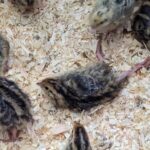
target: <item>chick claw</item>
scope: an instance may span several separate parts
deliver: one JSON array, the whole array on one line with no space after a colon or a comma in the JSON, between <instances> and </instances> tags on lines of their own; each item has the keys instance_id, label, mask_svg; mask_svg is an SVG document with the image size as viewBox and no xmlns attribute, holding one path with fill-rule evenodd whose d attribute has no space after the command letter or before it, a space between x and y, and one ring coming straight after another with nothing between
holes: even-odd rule
<instances>
[{"instance_id":1,"label":"chick claw","mask_svg":"<svg viewBox=\"0 0 150 150\"><path fill-rule=\"evenodd\" d=\"M124 72L118 77L116 81L119 82L123 81L125 78L129 77L134 73L143 68L143 67L148 68L150 67L150 56L148 56L143 62L139 63L137 63L134 67L129 70Z\"/></svg>"}]
</instances>

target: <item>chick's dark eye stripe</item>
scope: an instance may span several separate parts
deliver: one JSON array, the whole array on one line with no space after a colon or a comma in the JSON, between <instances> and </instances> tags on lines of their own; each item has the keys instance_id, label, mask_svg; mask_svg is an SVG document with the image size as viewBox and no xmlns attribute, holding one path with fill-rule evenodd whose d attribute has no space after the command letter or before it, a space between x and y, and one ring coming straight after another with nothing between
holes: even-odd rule
<instances>
[{"instance_id":1,"label":"chick's dark eye stripe","mask_svg":"<svg viewBox=\"0 0 150 150\"><path fill-rule=\"evenodd\" d=\"M103 21L98 24L99 25L100 25L108 21L108 19L104 19Z\"/></svg>"},{"instance_id":2,"label":"chick's dark eye stripe","mask_svg":"<svg viewBox=\"0 0 150 150\"><path fill-rule=\"evenodd\" d=\"M78 136L75 136L75 144L77 147L77 149L81 150L83 148L81 147L82 145L80 137L80 130L79 132L80 128L78 129L77 129L76 128L76 133L74 133Z\"/></svg>"},{"instance_id":3,"label":"chick's dark eye stripe","mask_svg":"<svg viewBox=\"0 0 150 150\"><path fill-rule=\"evenodd\" d=\"M75 137L75 142L77 146L78 149L80 150L83 148L80 146L84 145L86 149L89 145L88 138L86 134L86 132L83 128L79 127L75 130L76 137L75 135L76 139ZM83 142L85 143L82 143Z\"/></svg>"}]
</instances>

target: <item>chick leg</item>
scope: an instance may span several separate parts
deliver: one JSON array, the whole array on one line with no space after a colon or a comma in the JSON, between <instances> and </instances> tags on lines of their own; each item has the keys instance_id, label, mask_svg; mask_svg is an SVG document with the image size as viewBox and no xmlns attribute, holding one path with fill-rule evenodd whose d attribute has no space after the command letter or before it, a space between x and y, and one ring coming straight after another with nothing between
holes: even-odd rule
<instances>
[{"instance_id":1,"label":"chick leg","mask_svg":"<svg viewBox=\"0 0 150 150\"><path fill-rule=\"evenodd\" d=\"M21 140L21 138L19 138L20 131L19 130L18 131L16 127L12 127L7 130L9 139L0 139L0 141L7 142L13 142L17 140Z\"/></svg>"},{"instance_id":2,"label":"chick leg","mask_svg":"<svg viewBox=\"0 0 150 150\"><path fill-rule=\"evenodd\" d=\"M4 73L8 72L9 68L8 64L8 60L5 60L3 64L3 73L6 74Z\"/></svg>"},{"instance_id":3,"label":"chick leg","mask_svg":"<svg viewBox=\"0 0 150 150\"><path fill-rule=\"evenodd\" d=\"M103 61L104 58L104 54L102 50L102 39L99 39L97 43L96 52L96 56L99 61Z\"/></svg>"},{"instance_id":4,"label":"chick leg","mask_svg":"<svg viewBox=\"0 0 150 150\"><path fill-rule=\"evenodd\" d=\"M146 68L150 67L150 56L148 57L142 62L137 64L132 68L129 70L122 73L116 80L117 82L121 82L128 77L130 77L132 74L141 69L144 67Z\"/></svg>"},{"instance_id":5,"label":"chick leg","mask_svg":"<svg viewBox=\"0 0 150 150\"><path fill-rule=\"evenodd\" d=\"M8 132L9 140L12 141L20 140L19 135L20 133L19 129L18 131L16 127L13 127L9 129Z\"/></svg>"}]
</instances>

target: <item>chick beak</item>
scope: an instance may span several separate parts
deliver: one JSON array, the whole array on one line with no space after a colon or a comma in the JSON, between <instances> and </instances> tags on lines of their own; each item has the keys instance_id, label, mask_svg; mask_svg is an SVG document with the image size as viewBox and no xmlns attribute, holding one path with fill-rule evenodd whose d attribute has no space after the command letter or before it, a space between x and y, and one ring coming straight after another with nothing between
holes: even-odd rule
<instances>
[{"instance_id":1,"label":"chick beak","mask_svg":"<svg viewBox=\"0 0 150 150\"><path fill-rule=\"evenodd\" d=\"M42 81L40 81L38 82L37 83L38 86L42 86Z\"/></svg>"}]
</instances>

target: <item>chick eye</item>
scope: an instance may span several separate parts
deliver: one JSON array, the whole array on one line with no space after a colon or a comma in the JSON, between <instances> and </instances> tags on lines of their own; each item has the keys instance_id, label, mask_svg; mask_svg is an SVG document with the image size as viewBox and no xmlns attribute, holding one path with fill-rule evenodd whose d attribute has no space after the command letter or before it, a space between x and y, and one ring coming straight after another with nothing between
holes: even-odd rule
<instances>
[{"instance_id":1,"label":"chick eye","mask_svg":"<svg viewBox=\"0 0 150 150\"><path fill-rule=\"evenodd\" d=\"M105 19L99 23L101 25L107 22L108 20L109 19Z\"/></svg>"},{"instance_id":2,"label":"chick eye","mask_svg":"<svg viewBox=\"0 0 150 150\"><path fill-rule=\"evenodd\" d=\"M123 2L123 0L116 0L116 3L119 4Z\"/></svg>"},{"instance_id":3,"label":"chick eye","mask_svg":"<svg viewBox=\"0 0 150 150\"><path fill-rule=\"evenodd\" d=\"M45 87L46 90L48 90L48 87Z\"/></svg>"},{"instance_id":4,"label":"chick eye","mask_svg":"<svg viewBox=\"0 0 150 150\"><path fill-rule=\"evenodd\" d=\"M137 23L136 28L138 30L143 30L144 29L144 25L141 23Z\"/></svg>"}]
</instances>

